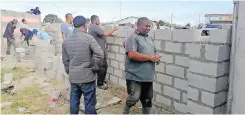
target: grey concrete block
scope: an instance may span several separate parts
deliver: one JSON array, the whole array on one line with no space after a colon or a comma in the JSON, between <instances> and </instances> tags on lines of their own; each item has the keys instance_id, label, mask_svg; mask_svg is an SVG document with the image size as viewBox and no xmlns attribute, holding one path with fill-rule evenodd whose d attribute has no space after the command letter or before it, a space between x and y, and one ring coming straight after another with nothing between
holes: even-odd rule
<instances>
[{"instance_id":1,"label":"grey concrete block","mask_svg":"<svg viewBox=\"0 0 245 115\"><path fill-rule=\"evenodd\" d=\"M199 88L212 92L218 92L227 88L228 81L228 77L224 76L226 77L212 78L211 78L203 76L190 73L189 72L187 76L189 85Z\"/></svg>"},{"instance_id":2,"label":"grey concrete block","mask_svg":"<svg viewBox=\"0 0 245 115\"><path fill-rule=\"evenodd\" d=\"M12 82L13 80L13 73L6 73L8 74L4 74L3 81L6 82Z\"/></svg>"},{"instance_id":3,"label":"grey concrete block","mask_svg":"<svg viewBox=\"0 0 245 115\"><path fill-rule=\"evenodd\" d=\"M191 42L195 40L196 38L198 41L201 36L201 31L196 29L185 29L187 30L180 29L176 29L174 30L173 31L173 41L184 42Z\"/></svg>"},{"instance_id":4,"label":"grey concrete block","mask_svg":"<svg viewBox=\"0 0 245 115\"><path fill-rule=\"evenodd\" d=\"M156 71L164 73L165 71L165 64L164 63L160 63L160 64L156 66Z\"/></svg>"},{"instance_id":5,"label":"grey concrete block","mask_svg":"<svg viewBox=\"0 0 245 115\"><path fill-rule=\"evenodd\" d=\"M165 51L170 52L177 53L181 53L181 50L182 44L180 43L166 42L165 47Z\"/></svg>"},{"instance_id":6,"label":"grey concrete block","mask_svg":"<svg viewBox=\"0 0 245 115\"><path fill-rule=\"evenodd\" d=\"M184 68L182 67L171 65L166 65L166 72L167 74L182 78L186 77L184 75L185 71L184 73Z\"/></svg>"},{"instance_id":7,"label":"grey concrete block","mask_svg":"<svg viewBox=\"0 0 245 115\"><path fill-rule=\"evenodd\" d=\"M190 57L194 57L199 58L201 57L201 45L200 44L188 43L186 45L186 49L185 54L189 54Z\"/></svg>"},{"instance_id":8,"label":"grey concrete block","mask_svg":"<svg viewBox=\"0 0 245 115\"><path fill-rule=\"evenodd\" d=\"M125 48L124 47L120 47L119 51L120 50L119 52L122 54L125 54Z\"/></svg>"},{"instance_id":9,"label":"grey concrete block","mask_svg":"<svg viewBox=\"0 0 245 115\"><path fill-rule=\"evenodd\" d=\"M43 68L47 69L48 70L52 69L53 67L53 60L49 59L48 60L44 60L42 64L41 62Z\"/></svg>"},{"instance_id":10,"label":"grey concrete block","mask_svg":"<svg viewBox=\"0 0 245 115\"><path fill-rule=\"evenodd\" d=\"M158 94L156 96L156 102L167 105L167 106L171 106L171 100L162 96Z\"/></svg>"},{"instance_id":11,"label":"grey concrete block","mask_svg":"<svg viewBox=\"0 0 245 115\"><path fill-rule=\"evenodd\" d=\"M162 92L162 90L161 85L155 82L153 84L153 90L161 94Z\"/></svg>"},{"instance_id":12,"label":"grey concrete block","mask_svg":"<svg viewBox=\"0 0 245 115\"><path fill-rule=\"evenodd\" d=\"M124 63L119 63L119 69L124 70L125 70L125 66Z\"/></svg>"},{"instance_id":13,"label":"grey concrete block","mask_svg":"<svg viewBox=\"0 0 245 115\"><path fill-rule=\"evenodd\" d=\"M182 93L182 100L185 104L187 101L187 93Z\"/></svg>"},{"instance_id":14,"label":"grey concrete block","mask_svg":"<svg viewBox=\"0 0 245 115\"><path fill-rule=\"evenodd\" d=\"M173 63L173 55L163 53L159 53L159 54L161 57L161 62L169 63Z\"/></svg>"},{"instance_id":15,"label":"grey concrete block","mask_svg":"<svg viewBox=\"0 0 245 115\"><path fill-rule=\"evenodd\" d=\"M107 73L114 74L114 70L113 67L108 67L107 69Z\"/></svg>"},{"instance_id":16,"label":"grey concrete block","mask_svg":"<svg viewBox=\"0 0 245 115\"><path fill-rule=\"evenodd\" d=\"M114 71L114 75L121 78L123 77L123 71L119 69L116 69L115 67Z\"/></svg>"},{"instance_id":17,"label":"grey concrete block","mask_svg":"<svg viewBox=\"0 0 245 115\"><path fill-rule=\"evenodd\" d=\"M118 77L114 76L115 75L110 75L110 81L114 83L114 84L118 84Z\"/></svg>"},{"instance_id":18,"label":"grey concrete block","mask_svg":"<svg viewBox=\"0 0 245 115\"><path fill-rule=\"evenodd\" d=\"M117 68L119 68L119 62L114 60L111 60L111 66Z\"/></svg>"},{"instance_id":19,"label":"grey concrete block","mask_svg":"<svg viewBox=\"0 0 245 115\"><path fill-rule=\"evenodd\" d=\"M171 87L165 86L164 85L163 93L168 96L173 98L176 99L180 100L180 91Z\"/></svg>"},{"instance_id":20,"label":"grey concrete block","mask_svg":"<svg viewBox=\"0 0 245 115\"><path fill-rule=\"evenodd\" d=\"M157 40L154 40L154 44L157 50L163 50L162 46L161 45L161 41Z\"/></svg>"},{"instance_id":21,"label":"grey concrete block","mask_svg":"<svg viewBox=\"0 0 245 115\"><path fill-rule=\"evenodd\" d=\"M162 83L165 84L172 85L172 80L173 80L172 76L165 75L163 74L157 73L156 76L157 81Z\"/></svg>"},{"instance_id":22,"label":"grey concrete block","mask_svg":"<svg viewBox=\"0 0 245 115\"><path fill-rule=\"evenodd\" d=\"M219 105L224 103L225 101L226 103L227 97L227 91L223 91L218 93L213 93L202 91L201 94L201 99L202 103L209 105L213 107L215 107Z\"/></svg>"},{"instance_id":23,"label":"grey concrete block","mask_svg":"<svg viewBox=\"0 0 245 115\"><path fill-rule=\"evenodd\" d=\"M125 62L125 55L116 53L116 60L120 61L121 62Z\"/></svg>"},{"instance_id":24,"label":"grey concrete block","mask_svg":"<svg viewBox=\"0 0 245 115\"><path fill-rule=\"evenodd\" d=\"M119 51L119 46L111 45L111 50L114 52L118 53Z\"/></svg>"},{"instance_id":25,"label":"grey concrete block","mask_svg":"<svg viewBox=\"0 0 245 115\"><path fill-rule=\"evenodd\" d=\"M119 78L119 85L124 88L126 88L126 80L124 80Z\"/></svg>"},{"instance_id":26,"label":"grey concrete block","mask_svg":"<svg viewBox=\"0 0 245 115\"><path fill-rule=\"evenodd\" d=\"M210 30L210 41L213 43L231 43L231 30L229 29L212 29L214 30Z\"/></svg>"},{"instance_id":27,"label":"grey concrete block","mask_svg":"<svg viewBox=\"0 0 245 115\"><path fill-rule=\"evenodd\" d=\"M122 38L114 38L114 44L120 45L123 46L124 39Z\"/></svg>"},{"instance_id":28,"label":"grey concrete block","mask_svg":"<svg viewBox=\"0 0 245 115\"><path fill-rule=\"evenodd\" d=\"M112 37L106 37L106 40L108 44L110 44L114 43L114 38Z\"/></svg>"},{"instance_id":29,"label":"grey concrete block","mask_svg":"<svg viewBox=\"0 0 245 115\"><path fill-rule=\"evenodd\" d=\"M189 62L190 58L189 57L179 56L175 56L175 64L178 65L184 66L187 67L189 66Z\"/></svg>"},{"instance_id":30,"label":"grey concrete block","mask_svg":"<svg viewBox=\"0 0 245 115\"><path fill-rule=\"evenodd\" d=\"M229 73L229 62L217 63L207 63L194 60L190 60L189 65L190 65L189 67L189 71L193 72L198 73L209 75L216 77L221 76L225 74Z\"/></svg>"},{"instance_id":31,"label":"grey concrete block","mask_svg":"<svg viewBox=\"0 0 245 115\"><path fill-rule=\"evenodd\" d=\"M107 55L109 59L115 59L115 57L116 57L114 53L107 52Z\"/></svg>"},{"instance_id":32,"label":"grey concrete block","mask_svg":"<svg viewBox=\"0 0 245 115\"><path fill-rule=\"evenodd\" d=\"M17 53L21 53L25 52L25 48L15 48L15 50Z\"/></svg>"},{"instance_id":33,"label":"grey concrete block","mask_svg":"<svg viewBox=\"0 0 245 115\"><path fill-rule=\"evenodd\" d=\"M187 109L187 105L182 103L177 103L179 102L174 101L174 108L179 111L183 113L187 113L188 112Z\"/></svg>"},{"instance_id":34,"label":"grey concrete block","mask_svg":"<svg viewBox=\"0 0 245 115\"><path fill-rule=\"evenodd\" d=\"M218 61L216 62L227 60L230 58L230 47L226 45L205 45L205 56L207 60Z\"/></svg>"},{"instance_id":35,"label":"grey concrete block","mask_svg":"<svg viewBox=\"0 0 245 115\"><path fill-rule=\"evenodd\" d=\"M218 107L214 108L208 107L203 106L194 102L190 100L187 100L187 108L188 112L189 112L193 114L223 114L225 111L225 105Z\"/></svg>"},{"instance_id":36,"label":"grey concrete block","mask_svg":"<svg viewBox=\"0 0 245 115\"><path fill-rule=\"evenodd\" d=\"M192 100L197 101L199 100L199 93L198 89L190 87L188 87L187 93L187 97Z\"/></svg>"},{"instance_id":37,"label":"grey concrete block","mask_svg":"<svg viewBox=\"0 0 245 115\"><path fill-rule=\"evenodd\" d=\"M155 32L155 39L160 40L171 40L172 38L172 34L171 30L163 29L157 29Z\"/></svg>"},{"instance_id":38,"label":"grey concrete block","mask_svg":"<svg viewBox=\"0 0 245 115\"><path fill-rule=\"evenodd\" d=\"M174 87L180 89L181 89L185 91L187 91L188 85L187 80L177 79L179 78L174 78L174 84L175 82Z\"/></svg>"}]
</instances>

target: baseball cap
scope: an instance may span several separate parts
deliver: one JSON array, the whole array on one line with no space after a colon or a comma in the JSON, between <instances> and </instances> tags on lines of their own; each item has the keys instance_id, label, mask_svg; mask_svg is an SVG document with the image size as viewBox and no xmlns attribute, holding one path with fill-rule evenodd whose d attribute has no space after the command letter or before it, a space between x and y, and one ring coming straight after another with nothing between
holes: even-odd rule
<instances>
[{"instance_id":1,"label":"baseball cap","mask_svg":"<svg viewBox=\"0 0 245 115\"><path fill-rule=\"evenodd\" d=\"M77 28L82 26L86 24L87 21L85 17L81 16L76 16L73 20L74 27L76 27Z\"/></svg>"}]
</instances>

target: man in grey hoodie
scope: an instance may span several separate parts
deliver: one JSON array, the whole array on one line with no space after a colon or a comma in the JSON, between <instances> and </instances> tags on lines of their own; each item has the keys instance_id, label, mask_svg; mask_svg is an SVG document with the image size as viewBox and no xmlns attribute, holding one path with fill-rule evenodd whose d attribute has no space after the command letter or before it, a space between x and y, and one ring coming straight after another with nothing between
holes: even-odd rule
<instances>
[{"instance_id":1,"label":"man in grey hoodie","mask_svg":"<svg viewBox=\"0 0 245 115\"><path fill-rule=\"evenodd\" d=\"M71 84L70 103L70 113L73 114L78 114L79 111L80 99L83 93L84 96L85 114L96 114L96 108L95 110L96 100L96 82L97 77L95 73L97 72L102 65L104 55L103 51L100 46L95 39L95 38L90 35L86 34L87 28L86 19L82 16L78 16L74 18L73 23L75 28L72 35L67 39L65 39L63 44L62 47L62 60L67 74L69 74L69 80Z\"/></svg>"},{"instance_id":2,"label":"man in grey hoodie","mask_svg":"<svg viewBox=\"0 0 245 115\"><path fill-rule=\"evenodd\" d=\"M18 24L18 20L17 19L13 19L13 21L11 21L7 24L3 37L6 38L7 38L7 49L6 54L9 55L10 55L11 44L12 46L13 44L15 48L15 43L14 30L16 27L17 22Z\"/></svg>"}]
</instances>

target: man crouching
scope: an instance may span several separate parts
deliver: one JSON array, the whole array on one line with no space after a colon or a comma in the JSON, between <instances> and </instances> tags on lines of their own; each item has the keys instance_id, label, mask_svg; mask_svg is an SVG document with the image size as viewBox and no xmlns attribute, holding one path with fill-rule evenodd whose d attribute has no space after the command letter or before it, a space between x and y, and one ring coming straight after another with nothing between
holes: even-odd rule
<instances>
[{"instance_id":1,"label":"man crouching","mask_svg":"<svg viewBox=\"0 0 245 115\"><path fill-rule=\"evenodd\" d=\"M86 33L87 29L86 19L82 16L78 16L74 18L73 23L75 28L74 29L73 34L68 38L70 39L65 39L63 44L62 47L62 59L66 72L69 76L69 80L71 84L70 101L70 113L73 114L78 114L79 112L80 99L83 93L84 96L85 114L96 114L96 108L95 110L96 102L96 78L97 78L95 73L98 71L102 64L104 55L103 51L100 46L94 38Z\"/></svg>"}]
</instances>

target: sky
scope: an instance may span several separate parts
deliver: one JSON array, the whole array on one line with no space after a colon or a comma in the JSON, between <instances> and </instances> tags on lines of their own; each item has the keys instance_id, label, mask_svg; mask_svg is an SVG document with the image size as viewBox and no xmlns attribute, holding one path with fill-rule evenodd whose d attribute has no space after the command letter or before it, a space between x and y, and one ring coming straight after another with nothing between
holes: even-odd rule
<instances>
[{"instance_id":1,"label":"sky","mask_svg":"<svg viewBox=\"0 0 245 115\"><path fill-rule=\"evenodd\" d=\"M42 13L41 15L42 19L48 14L55 14L61 17L62 20L65 20L65 13L72 13L74 16L81 15L85 16L86 18L90 18L91 15L99 15L101 22L106 22L117 21L117 20L132 16L139 17L147 17L152 20L163 20L167 22L171 22L171 14L173 14L172 19L173 23L184 25L188 23L195 25L199 23L199 16L201 23L205 23L204 15L207 14L233 13L233 0L225 1L214 1L208 0L210 1L206 1L184 0L186 1L176 0L169 1L163 0L68 0L64 1L56 0L37 0L33 1L29 0L0 0L0 9L10 10L22 12L27 11L38 6Z\"/></svg>"}]
</instances>

